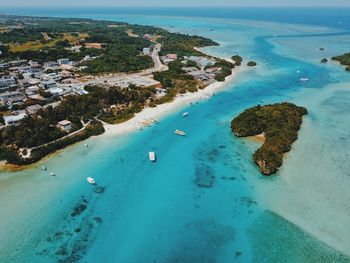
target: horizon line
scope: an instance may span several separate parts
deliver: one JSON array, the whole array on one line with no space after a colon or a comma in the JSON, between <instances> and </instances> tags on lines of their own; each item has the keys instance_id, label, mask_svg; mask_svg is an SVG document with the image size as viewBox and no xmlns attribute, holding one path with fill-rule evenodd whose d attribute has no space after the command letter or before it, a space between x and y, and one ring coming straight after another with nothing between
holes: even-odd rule
<instances>
[{"instance_id":1,"label":"horizon line","mask_svg":"<svg viewBox=\"0 0 350 263\"><path fill-rule=\"evenodd\" d=\"M166 6L162 5L158 6L157 5L151 6L147 5L143 6L144 5L137 6L115 5L98 5L100 6L92 5L85 6L77 5L54 5L50 6L34 5L29 5L25 6L23 5L19 6L15 5L7 5L0 7L0 8L18 8L22 9L27 8L80 8L84 9L89 8L134 8L132 9L139 8L151 9L154 8L195 8L200 9L209 8L324 8L350 8L350 5L317 5L319 6L311 5L296 5L294 6L290 5L286 6L278 5L263 5L265 6L257 5L221 5L219 6L215 5L187 6L182 5Z\"/></svg>"}]
</instances>

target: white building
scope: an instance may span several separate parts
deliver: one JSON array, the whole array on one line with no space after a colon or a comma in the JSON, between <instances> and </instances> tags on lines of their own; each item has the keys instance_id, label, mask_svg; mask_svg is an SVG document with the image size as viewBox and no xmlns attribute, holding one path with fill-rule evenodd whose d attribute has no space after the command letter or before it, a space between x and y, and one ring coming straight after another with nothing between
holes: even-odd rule
<instances>
[{"instance_id":1,"label":"white building","mask_svg":"<svg viewBox=\"0 0 350 263\"><path fill-rule=\"evenodd\" d=\"M47 89L54 88L58 87L57 86L57 85L56 81L52 80L45 80L47 81L42 81L41 84L41 86Z\"/></svg>"},{"instance_id":2,"label":"white building","mask_svg":"<svg viewBox=\"0 0 350 263\"><path fill-rule=\"evenodd\" d=\"M63 95L64 91L62 88L56 87L52 87L54 88L50 88L46 90L48 91L54 96L58 96Z\"/></svg>"},{"instance_id":3,"label":"white building","mask_svg":"<svg viewBox=\"0 0 350 263\"><path fill-rule=\"evenodd\" d=\"M59 65L65 64L69 64L70 62L69 58L61 58L63 59L58 59L57 62Z\"/></svg>"},{"instance_id":4,"label":"white building","mask_svg":"<svg viewBox=\"0 0 350 263\"><path fill-rule=\"evenodd\" d=\"M4 77L0 78L0 88L3 87L7 87L13 85L17 84L16 83L16 81L14 77L13 77L7 76L9 77Z\"/></svg>"},{"instance_id":5,"label":"white building","mask_svg":"<svg viewBox=\"0 0 350 263\"><path fill-rule=\"evenodd\" d=\"M57 81L61 80L61 77L56 73L47 73L49 74L45 74L43 77L43 80L47 80L45 81L50 80Z\"/></svg>"},{"instance_id":6,"label":"white building","mask_svg":"<svg viewBox=\"0 0 350 263\"><path fill-rule=\"evenodd\" d=\"M149 48L143 48L143 54L146 55L150 55L151 53L151 49Z\"/></svg>"},{"instance_id":7,"label":"white building","mask_svg":"<svg viewBox=\"0 0 350 263\"><path fill-rule=\"evenodd\" d=\"M6 126L11 125L16 125L20 123L20 121L24 119L27 115L24 111L20 111L22 112L17 112L17 114L10 115L4 116L3 117L4 121Z\"/></svg>"},{"instance_id":8,"label":"white building","mask_svg":"<svg viewBox=\"0 0 350 263\"><path fill-rule=\"evenodd\" d=\"M64 131L69 132L70 129L72 128L71 123L71 122L67 120L63 120L57 123L57 127Z\"/></svg>"}]
</instances>

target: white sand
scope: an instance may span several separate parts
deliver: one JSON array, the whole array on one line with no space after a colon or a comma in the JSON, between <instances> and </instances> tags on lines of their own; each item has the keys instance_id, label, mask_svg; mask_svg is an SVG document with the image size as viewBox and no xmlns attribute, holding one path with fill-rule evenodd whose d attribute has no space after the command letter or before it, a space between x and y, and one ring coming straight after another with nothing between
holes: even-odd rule
<instances>
[{"instance_id":1,"label":"white sand","mask_svg":"<svg viewBox=\"0 0 350 263\"><path fill-rule=\"evenodd\" d=\"M229 85L235 77L237 72L236 68L232 73L232 75L228 76L224 82L216 82L211 84L204 89L194 93L179 94L172 102L167 103L159 105L153 109L149 107L136 114L135 117L121 124L111 125L104 122L105 132L102 136L112 136L124 134L133 131L137 130L145 126L148 122L151 126L153 124L153 120L158 120L175 110L197 101L210 98L213 94L221 90Z\"/></svg>"},{"instance_id":2,"label":"white sand","mask_svg":"<svg viewBox=\"0 0 350 263\"><path fill-rule=\"evenodd\" d=\"M349 256L350 256L350 229L349 225L350 215L350 197L349 193L350 185L350 179L347 173L345 166L347 162L344 156L344 164L338 156L341 149L332 146L331 134L326 140L321 133L314 133L318 128L310 118L305 118L301 132L298 141L294 143L292 152L287 155L278 177L273 180L270 178L259 179L258 177L249 179L255 181L257 194L257 198L262 206L275 212L333 248ZM333 131L328 128L330 133Z\"/></svg>"}]
</instances>

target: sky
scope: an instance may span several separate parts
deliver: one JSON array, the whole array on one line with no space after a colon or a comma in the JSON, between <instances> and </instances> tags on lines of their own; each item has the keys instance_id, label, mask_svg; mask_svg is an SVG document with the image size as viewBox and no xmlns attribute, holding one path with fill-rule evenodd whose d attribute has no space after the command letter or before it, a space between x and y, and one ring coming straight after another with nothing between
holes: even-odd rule
<instances>
[{"instance_id":1,"label":"sky","mask_svg":"<svg viewBox=\"0 0 350 263\"><path fill-rule=\"evenodd\" d=\"M0 0L0 6L17 7L27 7L31 6L35 7L39 6L44 7L51 7L55 6L68 7L72 6L76 7L97 6L117 6L138 7L157 6L161 7L184 6L190 6L194 7L198 6L202 7L207 6L214 6L218 7L223 6L264 6L268 7L275 6L281 7L300 6L345 6L350 7L350 0L174 0L170 1L162 0L61 0L57 1L47 0Z\"/></svg>"}]
</instances>

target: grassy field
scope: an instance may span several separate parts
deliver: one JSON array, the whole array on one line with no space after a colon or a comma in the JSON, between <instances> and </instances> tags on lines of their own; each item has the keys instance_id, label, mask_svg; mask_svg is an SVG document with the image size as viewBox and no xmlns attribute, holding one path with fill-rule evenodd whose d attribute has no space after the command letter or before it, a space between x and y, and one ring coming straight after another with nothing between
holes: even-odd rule
<instances>
[{"instance_id":1,"label":"grassy field","mask_svg":"<svg viewBox=\"0 0 350 263\"><path fill-rule=\"evenodd\" d=\"M69 41L73 45L77 44L80 40L87 38L89 35L86 33L78 33L78 37L74 36L70 33L64 33L62 38L51 39L47 34L43 32L42 34L46 42L42 42L38 40L36 41L29 41L24 43L18 44L13 43L9 44L10 51L13 52L35 51L36 51L40 50L44 48L49 48L55 46L58 41L65 40Z\"/></svg>"}]
</instances>

